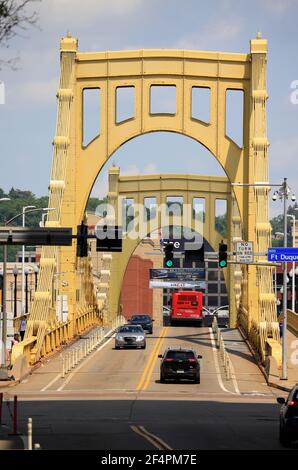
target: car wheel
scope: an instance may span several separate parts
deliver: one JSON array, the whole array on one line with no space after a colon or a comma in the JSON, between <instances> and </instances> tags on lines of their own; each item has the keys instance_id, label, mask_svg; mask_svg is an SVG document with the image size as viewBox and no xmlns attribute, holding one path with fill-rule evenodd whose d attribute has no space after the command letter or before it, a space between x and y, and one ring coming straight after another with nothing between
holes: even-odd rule
<instances>
[{"instance_id":1,"label":"car wheel","mask_svg":"<svg viewBox=\"0 0 298 470\"><path fill-rule=\"evenodd\" d=\"M280 427L280 432L279 437L280 443L285 447L289 447L291 442L291 439L290 439L288 434L281 428Z\"/></svg>"},{"instance_id":2,"label":"car wheel","mask_svg":"<svg viewBox=\"0 0 298 470\"><path fill-rule=\"evenodd\" d=\"M115 345L115 349L118 350L120 349L120 347Z\"/></svg>"},{"instance_id":3,"label":"car wheel","mask_svg":"<svg viewBox=\"0 0 298 470\"><path fill-rule=\"evenodd\" d=\"M199 376L195 378L194 382L197 384L200 384L200 374Z\"/></svg>"},{"instance_id":4,"label":"car wheel","mask_svg":"<svg viewBox=\"0 0 298 470\"><path fill-rule=\"evenodd\" d=\"M165 383L165 380L162 374L160 374L160 383Z\"/></svg>"},{"instance_id":5,"label":"car wheel","mask_svg":"<svg viewBox=\"0 0 298 470\"><path fill-rule=\"evenodd\" d=\"M146 349L146 343L145 345L140 348L142 349Z\"/></svg>"}]
</instances>

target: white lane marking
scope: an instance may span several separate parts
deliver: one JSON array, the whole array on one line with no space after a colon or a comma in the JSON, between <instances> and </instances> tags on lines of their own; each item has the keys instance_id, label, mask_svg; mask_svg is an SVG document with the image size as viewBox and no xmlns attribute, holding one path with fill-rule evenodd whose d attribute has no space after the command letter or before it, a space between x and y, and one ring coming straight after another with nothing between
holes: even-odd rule
<instances>
[{"instance_id":1,"label":"white lane marking","mask_svg":"<svg viewBox=\"0 0 298 470\"><path fill-rule=\"evenodd\" d=\"M93 358L94 355L101 350L114 339L115 335L114 333L106 342L97 349L88 357L69 375L65 381L57 390L59 392L63 390L65 386L69 383L74 376L81 368L85 366L88 361Z\"/></svg>"},{"instance_id":2,"label":"white lane marking","mask_svg":"<svg viewBox=\"0 0 298 470\"><path fill-rule=\"evenodd\" d=\"M138 434L144 438L149 442L156 448L159 450L174 450L169 446L161 439L153 434L148 432L143 426L139 426L131 425L131 429L137 434Z\"/></svg>"},{"instance_id":3,"label":"white lane marking","mask_svg":"<svg viewBox=\"0 0 298 470\"><path fill-rule=\"evenodd\" d=\"M230 361L230 365L232 381L235 389L236 394L241 395L241 393L239 389L237 381L234 367L231 360Z\"/></svg>"},{"instance_id":4,"label":"white lane marking","mask_svg":"<svg viewBox=\"0 0 298 470\"><path fill-rule=\"evenodd\" d=\"M49 388L60 378L61 378L61 373L62 372L58 373L56 377L51 381L42 389L41 388L40 392L44 392L45 391ZM111 333L111 330L110 330L105 334L107 335L104 335L103 339ZM73 349L72 348L71 346L69 350ZM60 357L62 354L61 352ZM67 350L64 351L67 352ZM44 364L41 365L44 366Z\"/></svg>"},{"instance_id":5,"label":"white lane marking","mask_svg":"<svg viewBox=\"0 0 298 470\"><path fill-rule=\"evenodd\" d=\"M40 392L44 392L45 391L49 388L60 378L61 378L61 371L54 379L47 384L44 388L40 390Z\"/></svg>"},{"instance_id":6,"label":"white lane marking","mask_svg":"<svg viewBox=\"0 0 298 470\"><path fill-rule=\"evenodd\" d=\"M215 367L219 385L221 389L225 392L229 394L236 395L237 393L232 392L226 389L223 383L220 370L219 364L217 356L217 350L213 333L212 328L209 328L209 332L211 341L214 359Z\"/></svg>"}]
</instances>

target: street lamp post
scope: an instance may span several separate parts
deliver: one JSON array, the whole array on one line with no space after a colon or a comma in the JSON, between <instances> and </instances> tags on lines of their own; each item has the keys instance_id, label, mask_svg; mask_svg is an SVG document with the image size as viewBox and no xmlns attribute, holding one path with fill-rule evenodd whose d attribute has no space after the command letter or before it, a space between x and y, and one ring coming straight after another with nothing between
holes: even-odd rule
<instances>
[{"instance_id":1,"label":"street lamp post","mask_svg":"<svg viewBox=\"0 0 298 470\"><path fill-rule=\"evenodd\" d=\"M38 278L39 269L37 265L34 265L35 282L35 291L37 290Z\"/></svg>"},{"instance_id":2,"label":"street lamp post","mask_svg":"<svg viewBox=\"0 0 298 470\"><path fill-rule=\"evenodd\" d=\"M287 343L286 339L287 333L287 279L288 281L287 272L287 263L283 261L283 310L282 343L282 371L281 380L287 380ZM292 192L289 186L286 178L285 177L283 183L278 190L274 192L274 193L272 198L275 202L278 198L283 201L284 230L284 247L287 247L287 220L288 200L289 196ZM292 193L291 201L295 201L296 199L295 195Z\"/></svg>"},{"instance_id":3,"label":"street lamp post","mask_svg":"<svg viewBox=\"0 0 298 470\"><path fill-rule=\"evenodd\" d=\"M26 246L22 245L22 278L21 297L21 315L24 315L24 288L25 280L24 273L25 275L24 269L25 269L24 265L25 257L25 247ZM22 227L25 227L25 219L26 211L29 209L34 209L37 207L33 205L27 205L29 206L24 206L22 209Z\"/></svg>"},{"instance_id":4,"label":"street lamp post","mask_svg":"<svg viewBox=\"0 0 298 470\"><path fill-rule=\"evenodd\" d=\"M293 261L292 265L292 269L290 273L289 273L292 278L292 311L295 311L295 262ZM294 249L295 245L295 215L289 214L286 216L292 218L292 246Z\"/></svg>"},{"instance_id":5,"label":"street lamp post","mask_svg":"<svg viewBox=\"0 0 298 470\"><path fill-rule=\"evenodd\" d=\"M7 329L7 317L6 294L6 287L7 279L6 275L7 265L7 245L4 245L3 250L3 274L2 297L2 349L1 362L0 375L0 379L7 380L8 377L6 365L6 351ZM1 202L4 201L10 201L10 198L1 198Z\"/></svg>"},{"instance_id":6,"label":"street lamp post","mask_svg":"<svg viewBox=\"0 0 298 470\"><path fill-rule=\"evenodd\" d=\"M26 266L24 270L25 278L25 313L28 313L28 282L29 268L27 267Z\"/></svg>"},{"instance_id":7,"label":"street lamp post","mask_svg":"<svg viewBox=\"0 0 298 470\"><path fill-rule=\"evenodd\" d=\"M14 319L17 315L17 283L18 269L16 265L15 265L13 269L14 279Z\"/></svg>"}]
</instances>

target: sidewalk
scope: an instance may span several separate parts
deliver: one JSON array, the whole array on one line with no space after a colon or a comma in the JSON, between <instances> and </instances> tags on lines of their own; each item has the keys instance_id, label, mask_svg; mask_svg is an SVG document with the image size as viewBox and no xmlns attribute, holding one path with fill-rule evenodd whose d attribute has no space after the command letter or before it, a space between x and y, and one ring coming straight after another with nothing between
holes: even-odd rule
<instances>
[{"instance_id":1,"label":"sidewalk","mask_svg":"<svg viewBox=\"0 0 298 470\"><path fill-rule=\"evenodd\" d=\"M264 386L265 377L261 371L246 342L243 338L238 329L222 329L221 331L225 343L226 349L230 356L235 372L239 387L241 391L246 388L248 391L255 387L259 390L263 388ZM298 382L298 336L289 330L287 332L287 364L288 380L278 380L273 382L268 384L286 391L290 391L293 386ZM264 373L266 369L260 366Z\"/></svg>"},{"instance_id":2,"label":"sidewalk","mask_svg":"<svg viewBox=\"0 0 298 470\"><path fill-rule=\"evenodd\" d=\"M31 368L29 373L25 380L16 380L0 381L0 392L8 391L9 388L18 385L18 390L22 390L23 386L22 383L27 383L29 379L33 387L39 389L46 385L50 380L52 378L62 373L62 356L77 348L79 345L84 343L86 338L88 338L91 333L100 328L101 327L95 327L73 339L70 343L64 346L49 356L44 358L37 364ZM103 334L105 335L113 331L111 328L103 328Z\"/></svg>"},{"instance_id":3,"label":"sidewalk","mask_svg":"<svg viewBox=\"0 0 298 470\"><path fill-rule=\"evenodd\" d=\"M253 394L267 395L269 391L265 378L259 367L248 346L238 329L231 329L221 329L222 336L225 344L226 350L230 357L234 371L239 390L242 394L255 395Z\"/></svg>"}]
</instances>

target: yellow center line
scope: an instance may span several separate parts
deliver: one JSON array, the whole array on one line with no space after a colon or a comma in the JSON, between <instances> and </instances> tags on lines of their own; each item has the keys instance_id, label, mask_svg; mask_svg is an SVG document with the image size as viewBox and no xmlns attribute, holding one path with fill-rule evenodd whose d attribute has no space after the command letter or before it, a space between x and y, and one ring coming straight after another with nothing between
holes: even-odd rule
<instances>
[{"instance_id":1,"label":"yellow center line","mask_svg":"<svg viewBox=\"0 0 298 470\"><path fill-rule=\"evenodd\" d=\"M148 388L152 375L155 365L157 361L159 352L164 341L168 329L167 327L159 341L155 357L152 362L147 376L147 379L144 385L142 390L146 390Z\"/></svg>"},{"instance_id":2,"label":"yellow center line","mask_svg":"<svg viewBox=\"0 0 298 470\"><path fill-rule=\"evenodd\" d=\"M146 379L146 376L151 364L155 357L157 353L157 349L159 348L160 342L163 338L164 335L166 334L167 328L164 327L161 331L160 336L153 350L150 355L146 366L144 370L140 380L137 387L137 390L141 390L143 386Z\"/></svg>"}]
</instances>

